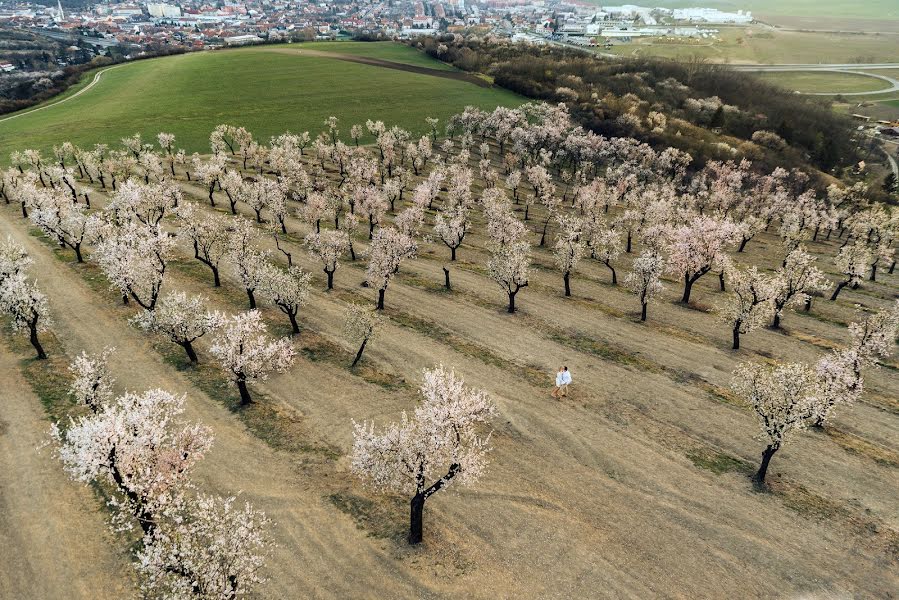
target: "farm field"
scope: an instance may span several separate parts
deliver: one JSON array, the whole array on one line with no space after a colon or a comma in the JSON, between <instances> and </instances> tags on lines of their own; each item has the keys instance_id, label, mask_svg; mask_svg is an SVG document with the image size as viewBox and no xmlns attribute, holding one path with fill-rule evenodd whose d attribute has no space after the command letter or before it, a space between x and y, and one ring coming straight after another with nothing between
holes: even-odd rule
<instances>
[{"instance_id":1,"label":"farm field","mask_svg":"<svg viewBox=\"0 0 899 600\"><path fill-rule=\"evenodd\" d=\"M739 10L750 11L758 18L780 25L803 23L810 28L828 28L848 30L858 22L870 25L899 20L899 9L892 0L874 0L857 3L849 3L838 0L788 0L784 1L772 0L707 0L700 5L734 13ZM653 5L668 8L688 8L698 5L694 0L657 0Z\"/></svg>"},{"instance_id":2,"label":"farm field","mask_svg":"<svg viewBox=\"0 0 899 600\"><path fill-rule=\"evenodd\" d=\"M333 114L349 125L375 119L398 124L420 134L426 130L425 117L446 118L471 104L485 108L519 105L523 100L510 92L454 79L333 59L321 54L332 51L324 43L316 56L304 56L299 45L256 48L190 54L135 62L109 69L94 87L62 104L12 118L0 118L0 144L4 149L4 163L10 151L28 146L48 151L62 138L80 144L117 143L120 138L136 132L153 137L161 124L178 136L179 142L187 152L208 151L208 132L220 122L240 122L262 140L288 129L295 132L318 129L326 118ZM364 45L369 58L397 60L403 56L418 67L428 63L440 72L456 76L440 62L426 59L411 47ZM360 51L361 45L347 44L348 54ZM324 93L329 96L329 104L318 102ZM223 79L227 79L227 94L221 93ZM302 48L320 48L317 43ZM84 76L92 80L93 72Z\"/></svg>"},{"instance_id":3,"label":"farm field","mask_svg":"<svg viewBox=\"0 0 899 600\"><path fill-rule=\"evenodd\" d=\"M741 350L731 350L731 329L715 312L726 298L715 270L697 280L691 303L681 303L682 275L666 274L646 322L640 321L640 302L622 284L612 285L607 265L585 256L571 275L572 296L566 297L552 248L560 232L528 182L506 185L502 153L496 140L480 136L461 160L458 138L448 147L409 174L408 194L371 229L399 228L418 187L442 159L448 175L423 215L416 256L403 261L386 291L385 324L356 366L350 366L357 347L342 332L348 303L374 308L379 290L363 284L372 247L361 201L355 208L362 223L350 232L357 259L344 252L329 292L321 263L303 244L308 234L332 229L334 214L306 217L314 196L288 202L281 235L269 207L258 212L242 199L234 203L269 260L283 270L288 260L312 275L308 302L299 310L300 333L291 337L298 353L288 371L251 385L255 403L242 406L236 389L216 366L209 335L196 342L199 364L191 364L180 347L128 323L139 311L133 299L127 306L100 269L96 244L86 243L84 264L22 217L19 203L0 204L0 236L23 246L35 263L29 268L46 297L55 323L45 339L49 360L35 360L26 337L12 335L5 322L0 347L0 374L17 389L0 428L0 462L40 479L15 485L15 472L0 471L0 541L15 540L15 557L0 543L0 595L7 597L122 598L134 585L129 553L135 534L112 535L103 524L110 510L92 487L68 481L51 449L35 450L52 420L84 413L66 396L67 364L83 350L94 354L115 345L109 366L118 392L159 387L187 397L185 420L209 425L216 440L191 474L201 492L238 496L268 514L273 545L256 598L377 598L888 597L899 585L899 508L895 492L899 461L899 365L895 355L864 371L864 395L853 406L839 406L826 426L796 433L772 460L767 490L755 490L750 480L764 446L755 417L744 399L730 389L740 363L813 362L849 342L847 324L896 303L899 275L881 267L876 280L845 288L835 302L816 295L809 311L787 309L780 330L763 327L744 335ZM496 407L487 465L478 486L452 486L427 500L424 543L412 548L406 541L409 498L368 489L353 473L353 422L393 423L416 406L422 370L440 364L452 367L474 388L486 390ZM508 314L506 292L488 276L489 245L484 200L487 169L496 173L514 217L532 248L529 282L517 295L518 312ZM230 256L222 261L222 287L214 287L210 270L196 259L189 239L177 237L162 288L209 296L209 307L230 314L248 309L248 299ZM473 173L471 223L454 260L434 233L435 216L455 200L449 180L467 168ZM200 218L238 222L229 210L229 187L221 192L178 166L171 181L180 189L179 214L189 205ZM744 252L728 251L732 261L771 274L783 263L784 249L776 223L749 240ZM298 159L315 187L338 199L347 185L335 155L307 151ZM846 238L823 230L802 240L831 283L841 279L832 259ZM261 293L258 308L272 336L289 336L288 319ZM90 214L99 214L118 197L109 189L82 179L77 185L90 196ZM223 160L243 185L275 179L228 153ZM621 282L652 239L637 236L633 249L611 260ZM575 377L569 397L551 398L553 376L565 364ZM80 539L64 562L46 551L46 539ZM557 214L572 215L572 191L561 177L550 177L562 200ZM183 234L184 220L169 209L159 221L162 231ZM50 574L36 591L18 569ZM603 219L623 218L626 206L614 203ZM372 145L358 152L377 162L380 149ZM32 488L57 490L32 502ZM27 523L30 536L13 536L19 523ZM338 222L346 224L350 208L340 205ZM142 186L144 172L135 169L132 182ZM451 272L452 289L444 287L445 268ZM354 113L340 128L367 117Z\"/></svg>"},{"instance_id":4,"label":"farm field","mask_svg":"<svg viewBox=\"0 0 899 600\"><path fill-rule=\"evenodd\" d=\"M821 93L830 92L849 93L873 91L891 88L890 84L885 81L857 74L826 72L761 72L754 75L768 82L792 91L796 91L804 93Z\"/></svg>"},{"instance_id":5,"label":"farm field","mask_svg":"<svg viewBox=\"0 0 899 600\"><path fill-rule=\"evenodd\" d=\"M670 58L684 58L699 57L715 62L738 64L742 63L775 64L802 63L867 63L895 61L899 51L899 35L867 35L777 30L766 26L734 27L720 26L719 40L709 39L686 43L655 43L650 39L624 44L614 44L610 52L622 55L643 55Z\"/></svg>"}]
</instances>

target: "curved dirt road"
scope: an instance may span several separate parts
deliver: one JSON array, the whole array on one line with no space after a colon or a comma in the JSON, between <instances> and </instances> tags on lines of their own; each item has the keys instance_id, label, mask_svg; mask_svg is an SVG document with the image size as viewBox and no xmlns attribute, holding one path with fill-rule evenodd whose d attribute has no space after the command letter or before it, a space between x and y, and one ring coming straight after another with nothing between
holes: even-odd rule
<instances>
[{"instance_id":1,"label":"curved dirt road","mask_svg":"<svg viewBox=\"0 0 899 600\"><path fill-rule=\"evenodd\" d=\"M796 92L804 95L831 96L839 95L846 96L864 96L890 93L899 91L899 80L889 76L870 72L868 70L885 69L893 69L899 67L899 65L887 63L869 65L861 64L846 64L804 65L800 64L794 65L739 65L734 67L735 70L746 72L821 72L849 74L870 77L887 82L891 86L873 91L851 92Z\"/></svg>"}]
</instances>

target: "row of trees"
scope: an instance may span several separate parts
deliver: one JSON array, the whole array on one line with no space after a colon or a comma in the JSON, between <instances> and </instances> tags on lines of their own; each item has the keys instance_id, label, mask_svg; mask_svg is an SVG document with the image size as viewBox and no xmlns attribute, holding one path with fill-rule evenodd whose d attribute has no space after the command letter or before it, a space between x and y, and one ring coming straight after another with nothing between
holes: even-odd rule
<instances>
[{"instance_id":1,"label":"row of trees","mask_svg":"<svg viewBox=\"0 0 899 600\"><path fill-rule=\"evenodd\" d=\"M756 172L748 162L711 163L698 172L688 174L689 156L672 149L660 153L631 139L600 137L575 127L563 106L527 105L486 113L472 108L452 118L437 152L437 122L430 121L431 133L415 140L406 131L370 121L364 126L376 141L370 149L342 143L337 119L329 119L321 136L285 134L260 145L245 129L224 124L211 134L212 157L185 157L170 134L159 134L156 148L136 136L123 140L123 150L58 148L50 165L36 152L23 152L3 178L3 193L51 237L83 259L80 249L84 243L122 298L141 307L133 322L182 346L191 361L199 360L193 342L209 333L213 339L209 350L238 388L243 404L251 401L248 384L288 367L295 353L289 339L271 340L255 307L260 295L285 313L295 333L299 331L298 314L310 294L311 277L292 262L294 248L284 236L292 216L308 224L303 245L322 266L330 290L342 259L356 260L362 222L367 224L365 284L378 292L377 309L384 309L386 291L402 267L430 239L438 239L450 252L443 269L446 288L451 288L450 267L481 214L485 223L486 273L507 295L509 312L515 312L517 294L528 285L534 246L551 246L566 295L570 295L580 265L588 256L604 264L617 284L616 262L623 254L640 252L624 282L640 299L643 319L666 274L683 280L682 302L689 302L694 284L709 272L717 272L723 289L731 290L717 311L733 330L736 348L742 335L765 323L778 324L787 307L804 305L825 289L825 277L804 245L833 235L843 244L835 262L853 286L877 275L877 266L892 261L897 219L885 210L866 201L863 188L829 188L824 195L809 187L808 178L796 171ZM208 309L209 299L162 291L168 262L174 257L178 238L193 248L194 257L210 269L214 286L222 285L221 267L245 290L250 310L229 318ZM774 273L734 263L757 234L773 227L782 239L785 261ZM377 312L351 305L344 328L357 350L354 366L384 320ZM258 221L209 211L183 199L176 165L190 182L199 184L212 207L225 195L233 213L244 203ZM413 429L398 426L400 442L436 428L434 418L423 414ZM413 492L413 534L421 512L431 476L425 474ZM90 208L91 186L107 187L112 200L101 210ZM261 228L288 262L285 270L261 244ZM535 241L529 226L535 204L541 208ZM368 426L372 446L388 444ZM377 480L383 467L359 468ZM358 140L362 126L353 126L350 136Z\"/></svg>"},{"instance_id":2,"label":"row of trees","mask_svg":"<svg viewBox=\"0 0 899 600\"><path fill-rule=\"evenodd\" d=\"M115 394L115 385L107 363L114 350L108 348L98 355L80 354L70 366L73 377L69 393L87 413L64 424L54 424L51 433L56 452L70 478L78 482L98 485L107 493L112 514L110 525L115 532L140 528L141 540L135 552L142 593L150 597L183 598L233 598L244 594L263 581L261 570L272 546L267 532L270 522L264 513L234 498L201 494L192 480L192 470L213 445L212 430L201 424L182 421L185 399L161 389Z\"/></svg>"}]
</instances>

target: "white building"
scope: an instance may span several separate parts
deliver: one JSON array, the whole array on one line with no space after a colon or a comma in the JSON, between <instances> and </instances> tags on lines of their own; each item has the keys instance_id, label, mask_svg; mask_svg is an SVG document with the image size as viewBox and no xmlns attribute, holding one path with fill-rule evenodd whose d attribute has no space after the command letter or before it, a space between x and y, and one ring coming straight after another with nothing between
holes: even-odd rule
<instances>
[{"instance_id":1,"label":"white building","mask_svg":"<svg viewBox=\"0 0 899 600\"><path fill-rule=\"evenodd\" d=\"M224 42L228 45L241 45L252 44L257 43L265 41L258 36L251 34L247 34L245 35L241 35L226 37L224 38Z\"/></svg>"},{"instance_id":2,"label":"white building","mask_svg":"<svg viewBox=\"0 0 899 600\"><path fill-rule=\"evenodd\" d=\"M162 3L148 3L147 6L148 12L151 17L162 18L176 18L182 16L181 8L178 6Z\"/></svg>"},{"instance_id":3,"label":"white building","mask_svg":"<svg viewBox=\"0 0 899 600\"><path fill-rule=\"evenodd\" d=\"M749 24L753 22L752 12L739 10L735 13L729 12L725 12L712 8L687 8L685 9L674 9L671 14L675 20L681 21L700 22L722 24Z\"/></svg>"}]
</instances>

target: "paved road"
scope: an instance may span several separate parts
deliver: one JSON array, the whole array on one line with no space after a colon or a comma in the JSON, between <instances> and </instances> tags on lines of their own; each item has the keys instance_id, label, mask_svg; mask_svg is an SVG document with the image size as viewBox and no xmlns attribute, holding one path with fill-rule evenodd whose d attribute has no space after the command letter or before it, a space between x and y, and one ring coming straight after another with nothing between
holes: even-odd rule
<instances>
[{"instance_id":1,"label":"paved road","mask_svg":"<svg viewBox=\"0 0 899 600\"><path fill-rule=\"evenodd\" d=\"M746 72L827 72L851 74L865 76L885 81L889 86L875 91L855 92L800 92L807 95L832 96L836 95L849 96L863 96L899 92L899 80L890 76L870 72L871 70L888 69L899 69L899 63L879 63L875 64L853 63L843 64L799 64L753 65L734 65L733 69Z\"/></svg>"}]
</instances>

